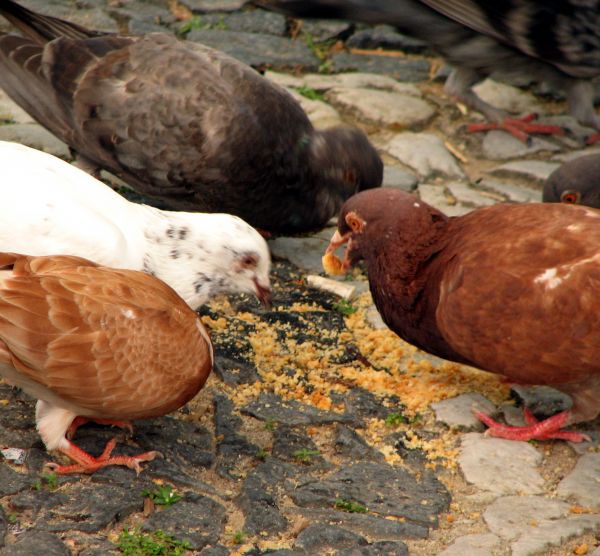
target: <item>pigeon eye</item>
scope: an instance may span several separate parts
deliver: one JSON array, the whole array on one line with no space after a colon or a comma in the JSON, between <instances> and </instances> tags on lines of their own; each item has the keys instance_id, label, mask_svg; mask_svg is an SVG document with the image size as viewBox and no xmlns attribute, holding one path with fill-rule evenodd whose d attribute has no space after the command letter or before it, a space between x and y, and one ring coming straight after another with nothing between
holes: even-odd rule
<instances>
[{"instance_id":1,"label":"pigeon eye","mask_svg":"<svg viewBox=\"0 0 600 556\"><path fill-rule=\"evenodd\" d=\"M580 199L580 194L578 191L568 190L562 193L560 198L561 202L569 204L575 204L579 203Z\"/></svg>"},{"instance_id":2,"label":"pigeon eye","mask_svg":"<svg viewBox=\"0 0 600 556\"><path fill-rule=\"evenodd\" d=\"M240 260L240 267L243 269L253 268L257 266L258 262L256 255L252 254L244 254Z\"/></svg>"},{"instance_id":3,"label":"pigeon eye","mask_svg":"<svg viewBox=\"0 0 600 556\"><path fill-rule=\"evenodd\" d=\"M360 232L363 230L365 223L360 217L353 212L347 214L345 218L346 222L353 232Z\"/></svg>"}]
</instances>

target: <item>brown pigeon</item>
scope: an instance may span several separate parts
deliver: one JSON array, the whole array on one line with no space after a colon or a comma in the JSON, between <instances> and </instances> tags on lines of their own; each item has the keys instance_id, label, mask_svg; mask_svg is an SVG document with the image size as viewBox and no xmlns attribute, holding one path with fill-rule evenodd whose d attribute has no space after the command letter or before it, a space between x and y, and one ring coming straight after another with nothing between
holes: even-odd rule
<instances>
[{"instance_id":1,"label":"brown pigeon","mask_svg":"<svg viewBox=\"0 0 600 556\"><path fill-rule=\"evenodd\" d=\"M468 106L483 113L493 123L472 125L471 131L481 131L497 127L510 132L521 140L527 138L527 133L562 133L561 127L531 123L531 116L521 119L508 118L506 113L488 104L473 91L473 87L487 77L496 72L529 80L534 79L557 85L565 91L571 114L585 125L600 129L600 120L594 110L594 93L591 78L600 75L600 0L563 0L559 2L538 0L254 0L255 4L300 17L339 18L370 23L383 23L396 26L401 32L425 41L454 68L445 85L447 92Z\"/></svg>"},{"instance_id":2,"label":"brown pigeon","mask_svg":"<svg viewBox=\"0 0 600 556\"><path fill-rule=\"evenodd\" d=\"M345 269L361 260L365 261L374 302L387 325L403 339L425 351L440 357L503 375L514 383L550 385L570 395L573 400L572 409L538 423L528 414L530 425L523 427L507 427L479 414L490 427L490 434L513 439L564 438L581 441L585 435L558 430L564 425L593 419L600 413L600 317L598 294L600 290L600 211L586 207L560 204L496 205L476 210L461 217L449 217L415 197L399 190L386 188L359 193L349 199L342 208L336 231L323 259L327 266ZM344 242L347 246L343 263L332 254Z\"/></svg>"},{"instance_id":3,"label":"brown pigeon","mask_svg":"<svg viewBox=\"0 0 600 556\"><path fill-rule=\"evenodd\" d=\"M110 269L74 256L33 257L0 252L0 376L38 399L36 410L37 429L47 449L60 451L74 461L74 465L49 464L57 473L90 473L109 465L125 465L140 472L140 462L152 460L157 452L151 451L135 456L110 456L117 441L111 440L98 458L85 452L68 439L79 425L87 420L130 427L129 420L162 416L182 406L202 388L212 368L213 357L210 339L198 317L170 287L155 277L136 271Z\"/></svg>"},{"instance_id":4,"label":"brown pigeon","mask_svg":"<svg viewBox=\"0 0 600 556\"><path fill-rule=\"evenodd\" d=\"M544 185L543 202L560 202L574 204L580 204L593 207L600 208L600 153L596 153L582 156L564 163L548 177Z\"/></svg>"},{"instance_id":5,"label":"brown pigeon","mask_svg":"<svg viewBox=\"0 0 600 556\"><path fill-rule=\"evenodd\" d=\"M345 126L316 131L297 101L287 91L258 74L252 68L216 50L166 34L155 33L137 37L97 32L53 17L40 15L10 0L0 1L0 11L24 36L0 33L0 87L33 117L78 153L89 165L114 172L140 193L165 201L168 207L186 211L219 212L237 215L256 228L270 232L304 232L322 227L339 209L346 198L363 189L382 185L383 163L363 131Z\"/></svg>"}]
</instances>

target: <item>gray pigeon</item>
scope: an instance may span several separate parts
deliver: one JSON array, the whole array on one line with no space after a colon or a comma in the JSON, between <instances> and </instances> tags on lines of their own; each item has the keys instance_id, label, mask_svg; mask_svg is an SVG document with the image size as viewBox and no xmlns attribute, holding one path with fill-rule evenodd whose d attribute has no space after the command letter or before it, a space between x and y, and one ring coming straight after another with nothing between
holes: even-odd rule
<instances>
[{"instance_id":1,"label":"gray pigeon","mask_svg":"<svg viewBox=\"0 0 600 556\"><path fill-rule=\"evenodd\" d=\"M543 202L560 202L572 204L579 204L597 208L600 208L600 153L595 153L576 158L563 164L548 177L544 185Z\"/></svg>"},{"instance_id":2,"label":"gray pigeon","mask_svg":"<svg viewBox=\"0 0 600 556\"><path fill-rule=\"evenodd\" d=\"M346 198L363 189L381 185L384 164L362 130L346 127L315 130L296 100L286 91L261 76L247 65L206 46L159 32L137 37L98 32L49 16L40 15L10 0L1 0L0 11L24 36L0 33L0 87L38 121L94 166L114 172L140 193L162 200L171 208L189 211L234 213L259 229L271 232L304 232L322 227L337 212Z\"/></svg>"},{"instance_id":3,"label":"gray pigeon","mask_svg":"<svg viewBox=\"0 0 600 556\"><path fill-rule=\"evenodd\" d=\"M470 107L481 112L492 122L501 123L508 115L478 98L472 87L494 72L532 77L539 81L546 81L565 89L571 114L582 124L600 129L600 120L594 112L591 78L600 74L600 0L573 0L553 1L509 0L495 1L471 0L254 0L258 5L299 17L340 18L371 23L384 23L396 26L400 32L424 40L454 68L446 83L446 91ZM539 124L530 124L526 122L517 128L534 131Z\"/></svg>"}]
</instances>

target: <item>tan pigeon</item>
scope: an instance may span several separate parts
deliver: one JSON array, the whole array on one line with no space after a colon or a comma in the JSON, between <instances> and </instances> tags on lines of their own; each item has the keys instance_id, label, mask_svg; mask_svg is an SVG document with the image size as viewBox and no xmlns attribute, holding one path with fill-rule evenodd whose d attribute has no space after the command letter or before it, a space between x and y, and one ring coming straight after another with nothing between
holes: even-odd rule
<instances>
[{"instance_id":1,"label":"tan pigeon","mask_svg":"<svg viewBox=\"0 0 600 556\"><path fill-rule=\"evenodd\" d=\"M36 408L37 429L47 449L62 452L76 463L66 466L49 464L58 473L90 473L109 465L125 465L139 472L140 462L152 460L157 452L151 451L135 456L110 456L117 441L111 440L97 459L80 449L68 438L82 422L89 421L130 427L129 420L161 416L180 408L202 388L212 368L213 356L210 339L198 317L170 287L156 278L141 272L106 268L81 258L69 256L34 257L0 252L0 375L38 400Z\"/></svg>"}]
</instances>

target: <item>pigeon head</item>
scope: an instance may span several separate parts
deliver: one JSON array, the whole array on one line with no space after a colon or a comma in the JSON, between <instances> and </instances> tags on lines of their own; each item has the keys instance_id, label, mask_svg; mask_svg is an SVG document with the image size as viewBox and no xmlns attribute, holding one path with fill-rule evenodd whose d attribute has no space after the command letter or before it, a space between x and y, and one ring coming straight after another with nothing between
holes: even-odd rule
<instances>
[{"instance_id":1,"label":"pigeon head","mask_svg":"<svg viewBox=\"0 0 600 556\"><path fill-rule=\"evenodd\" d=\"M263 305L270 306L270 254L265 240L255 229L238 217L226 214L202 214L162 211L168 219L161 231L154 229L148 239L157 246L146 254L144 269L169 283L190 306L195 308L220 293L243 293L255 295Z\"/></svg>"},{"instance_id":2,"label":"pigeon head","mask_svg":"<svg viewBox=\"0 0 600 556\"><path fill-rule=\"evenodd\" d=\"M544 185L543 202L560 202L570 204L580 204L600 209L600 182L599 178L600 172L600 154L597 153L580 157L563 164L549 176Z\"/></svg>"},{"instance_id":3,"label":"pigeon head","mask_svg":"<svg viewBox=\"0 0 600 556\"><path fill-rule=\"evenodd\" d=\"M342 245L347 245L344 259L341 264L341 270L345 271L359 261L364 259L368 262L381 255L384 251L389 252L390 240L393 240L398 258L410 258L410 253L421 249L431 242L433 235L437 235L438 224L446 225L447 217L432 207L421 201L415 196L395 188L379 188L358 193L346 201L341 209L338 221L338 228L331 239L326 253L331 254Z\"/></svg>"},{"instance_id":4,"label":"pigeon head","mask_svg":"<svg viewBox=\"0 0 600 556\"><path fill-rule=\"evenodd\" d=\"M380 187L383 177L383 163L377 152L364 133L359 129L348 127L336 127L314 132L310 142L309 153L309 165L315 184L319 185L320 194L327 198L320 199L318 206L329 206L331 210L330 217L337 213L344 201L359 191Z\"/></svg>"}]
</instances>

